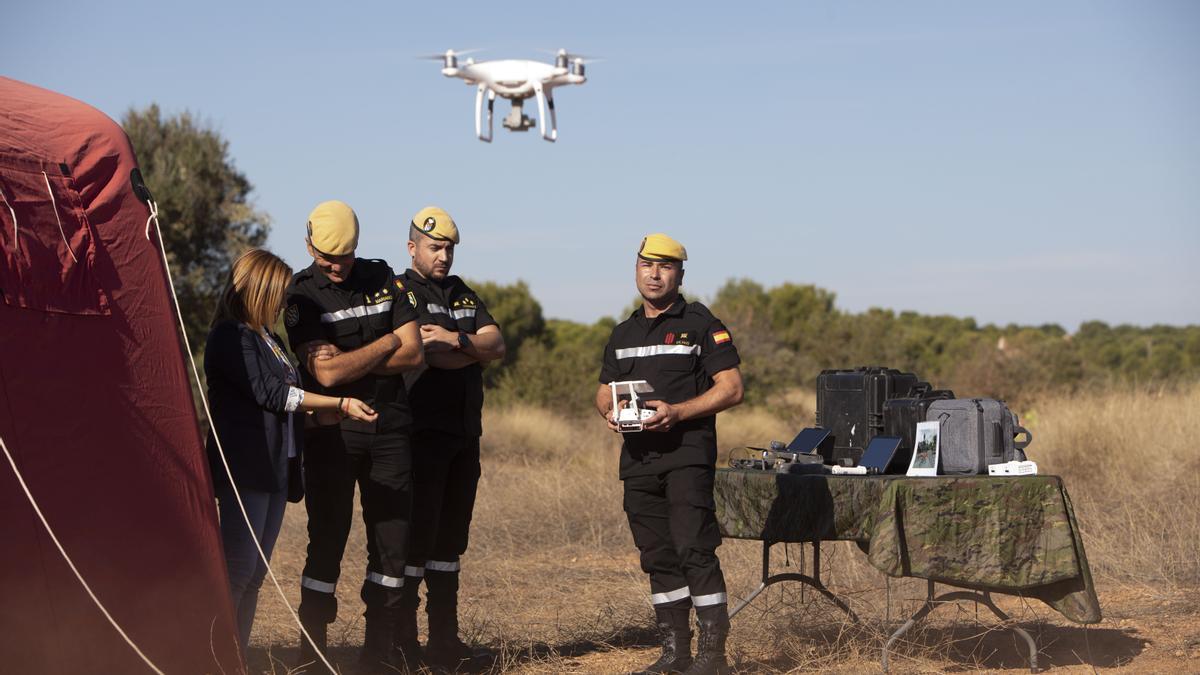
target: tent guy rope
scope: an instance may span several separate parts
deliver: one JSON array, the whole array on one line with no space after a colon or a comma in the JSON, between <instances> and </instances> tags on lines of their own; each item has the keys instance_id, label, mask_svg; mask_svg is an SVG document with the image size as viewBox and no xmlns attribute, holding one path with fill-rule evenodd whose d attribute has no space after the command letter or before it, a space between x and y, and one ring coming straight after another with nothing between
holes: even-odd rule
<instances>
[{"instance_id":1,"label":"tent guy rope","mask_svg":"<svg viewBox=\"0 0 1200 675\"><path fill-rule=\"evenodd\" d=\"M69 243L62 225L61 219L54 194L46 172L42 171L46 186L51 202L60 234L64 243L74 262L78 264L78 260Z\"/></svg>"},{"instance_id":2,"label":"tent guy rope","mask_svg":"<svg viewBox=\"0 0 1200 675\"><path fill-rule=\"evenodd\" d=\"M26 497L50 538L78 581L83 587L93 602L117 632L131 648L151 670L159 675L165 675L129 637L98 598L84 578L64 548L45 517L24 479L14 459L2 437L0 437L0 447L3 451Z\"/></svg>"},{"instance_id":3,"label":"tent guy rope","mask_svg":"<svg viewBox=\"0 0 1200 675\"><path fill-rule=\"evenodd\" d=\"M14 241L14 248L19 250L18 227L18 223L15 211L3 190L0 190L0 201L2 199L10 212L13 221Z\"/></svg>"}]
</instances>

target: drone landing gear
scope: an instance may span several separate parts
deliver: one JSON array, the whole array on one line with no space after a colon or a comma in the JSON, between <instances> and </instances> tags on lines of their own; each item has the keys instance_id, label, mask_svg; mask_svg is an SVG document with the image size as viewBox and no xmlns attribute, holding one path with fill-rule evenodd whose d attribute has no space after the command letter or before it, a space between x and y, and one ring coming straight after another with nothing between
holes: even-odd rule
<instances>
[{"instance_id":1,"label":"drone landing gear","mask_svg":"<svg viewBox=\"0 0 1200 675\"><path fill-rule=\"evenodd\" d=\"M557 138L556 119L555 107L551 91L543 86L542 82L534 80L533 85L534 91L538 100L539 108L539 127L543 139L549 142L555 142ZM548 103L550 116L550 127L548 134L545 122L546 118L547 103Z\"/></svg>"},{"instance_id":2,"label":"drone landing gear","mask_svg":"<svg viewBox=\"0 0 1200 675\"><path fill-rule=\"evenodd\" d=\"M524 99L518 98L512 99L512 107L510 113L502 119L502 126L508 130L524 132L538 125L543 140L554 142L557 138L556 112L553 98L549 89L542 87L539 82L534 87L539 106L539 118L537 122L523 113ZM494 105L496 93L484 84L480 84L477 89L476 102L476 133L479 140L490 143L493 138ZM483 102L486 94L487 103L487 115L486 134L484 133L483 114ZM546 124L547 106L549 110L549 128Z\"/></svg>"},{"instance_id":3,"label":"drone landing gear","mask_svg":"<svg viewBox=\"0 0 1200 675\"><path fill-rule=\"evenodd\" d=\"M495 96L495 92L487 88L486 85L479 85L477 92L476 103L476 133L479 140L490 143L493 135L493 115ZM482 134L482 107L485 91L487 96L487 135Z\"/></svg>"}]
</instances>

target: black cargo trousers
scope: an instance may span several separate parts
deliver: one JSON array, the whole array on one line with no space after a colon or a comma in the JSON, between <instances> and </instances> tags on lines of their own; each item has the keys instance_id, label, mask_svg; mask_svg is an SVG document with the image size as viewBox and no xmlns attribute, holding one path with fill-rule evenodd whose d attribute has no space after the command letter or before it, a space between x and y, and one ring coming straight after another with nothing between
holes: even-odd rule
<instances>
[{"instance_id":1,"label":"black cargo trousers","mask_svg":"<svg viewBox=\"0 0 1200 675\"><path fill-rule=\"evenodd\" d=\"M454 612L460 567L460 557L467 549L469 532L481 470L479 437L466 437L433 430L422 430L413 434L413 462L415 481L413 511L414 519L410 534L409 560L405 568L406 582L406 606L413 610L419 603L416 588L424 577L428 593L428 611L432 617L441 612Z\"/></svg>"},{"instance_id":2,"label":"black cargo trousers","mask_svg":"<svg viewBox=\"0 0 1200 675\"><path fill-rule=\"evenodd\" d=\"M635 543L639 550L642 570L650 575L651 600L658 614L679 613L684 622L691 607L695 607L700 618L710 614L724 614L727 603L726 588L716 551L722 540L715 515L713 491L715 472L714 466L684 466L655 475L633 476L624 479L624 506Z\"/></svg>"},{"instance_id":3,"label":"black cargo trousers","mask_svg":"<svg viewBox=\"0 0 1200 675\"><path fill-rule=\"evenodd\" d=\"M373 434L342 430L335 426L306 429L303 461L309 541L301 585L300 618L307 624L326 624L334 621L337 614L336 588L346 543L353 521L355 484L359 487L368 553L366 574L361 589L361 597L366 606L365 617L382 616L400 605L413 492L412 457L407 429Z\"/></svg>"}]
</instances>

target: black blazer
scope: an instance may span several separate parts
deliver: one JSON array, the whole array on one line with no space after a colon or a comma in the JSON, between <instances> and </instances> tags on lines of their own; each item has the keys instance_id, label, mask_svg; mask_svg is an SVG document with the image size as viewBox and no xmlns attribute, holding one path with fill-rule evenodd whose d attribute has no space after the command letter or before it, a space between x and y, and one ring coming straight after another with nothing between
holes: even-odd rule
<instances>
[{"instance_id":1,"label":"black blazer","mask_svg":"<svg viewBox=\"0 0 1200 675\"><path fill-rule=\"evenodd\" d=\"M204 363L213 426L219 435L237 487L266 492L276 492L288 487L288 459L284 441L284 431L288 418L285 409L289 388L285 381L286 373L283 366L258 334L244 324L230 320L221 322L212 329L207 340ZM207 441L207 450L215 486L228 486L228 478L219 457L211 429ZM298 456L302 448L303 413L295 411L292 430ZM284 349L278 336L271 334L271 338Z\"/></svg>"}]
</instances>

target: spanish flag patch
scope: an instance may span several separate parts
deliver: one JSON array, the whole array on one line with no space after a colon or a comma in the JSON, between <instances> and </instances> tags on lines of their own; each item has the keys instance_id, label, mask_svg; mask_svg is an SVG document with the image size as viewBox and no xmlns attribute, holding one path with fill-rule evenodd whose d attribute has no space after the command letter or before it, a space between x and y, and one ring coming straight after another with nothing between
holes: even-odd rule
<instances>
[{"instance_id":1,"label":"spanish flag patch","mask_svg":"<svg viewBox=\"0 0 1200 675\"><path fill-rule=\"evenodd\" d=\"M729 342L731 341L731 337L728 331L724 330L720 330L722 331L717 331L712 334L713 339L715 344L718 345Z\"/></svg>"}]
</instances>

